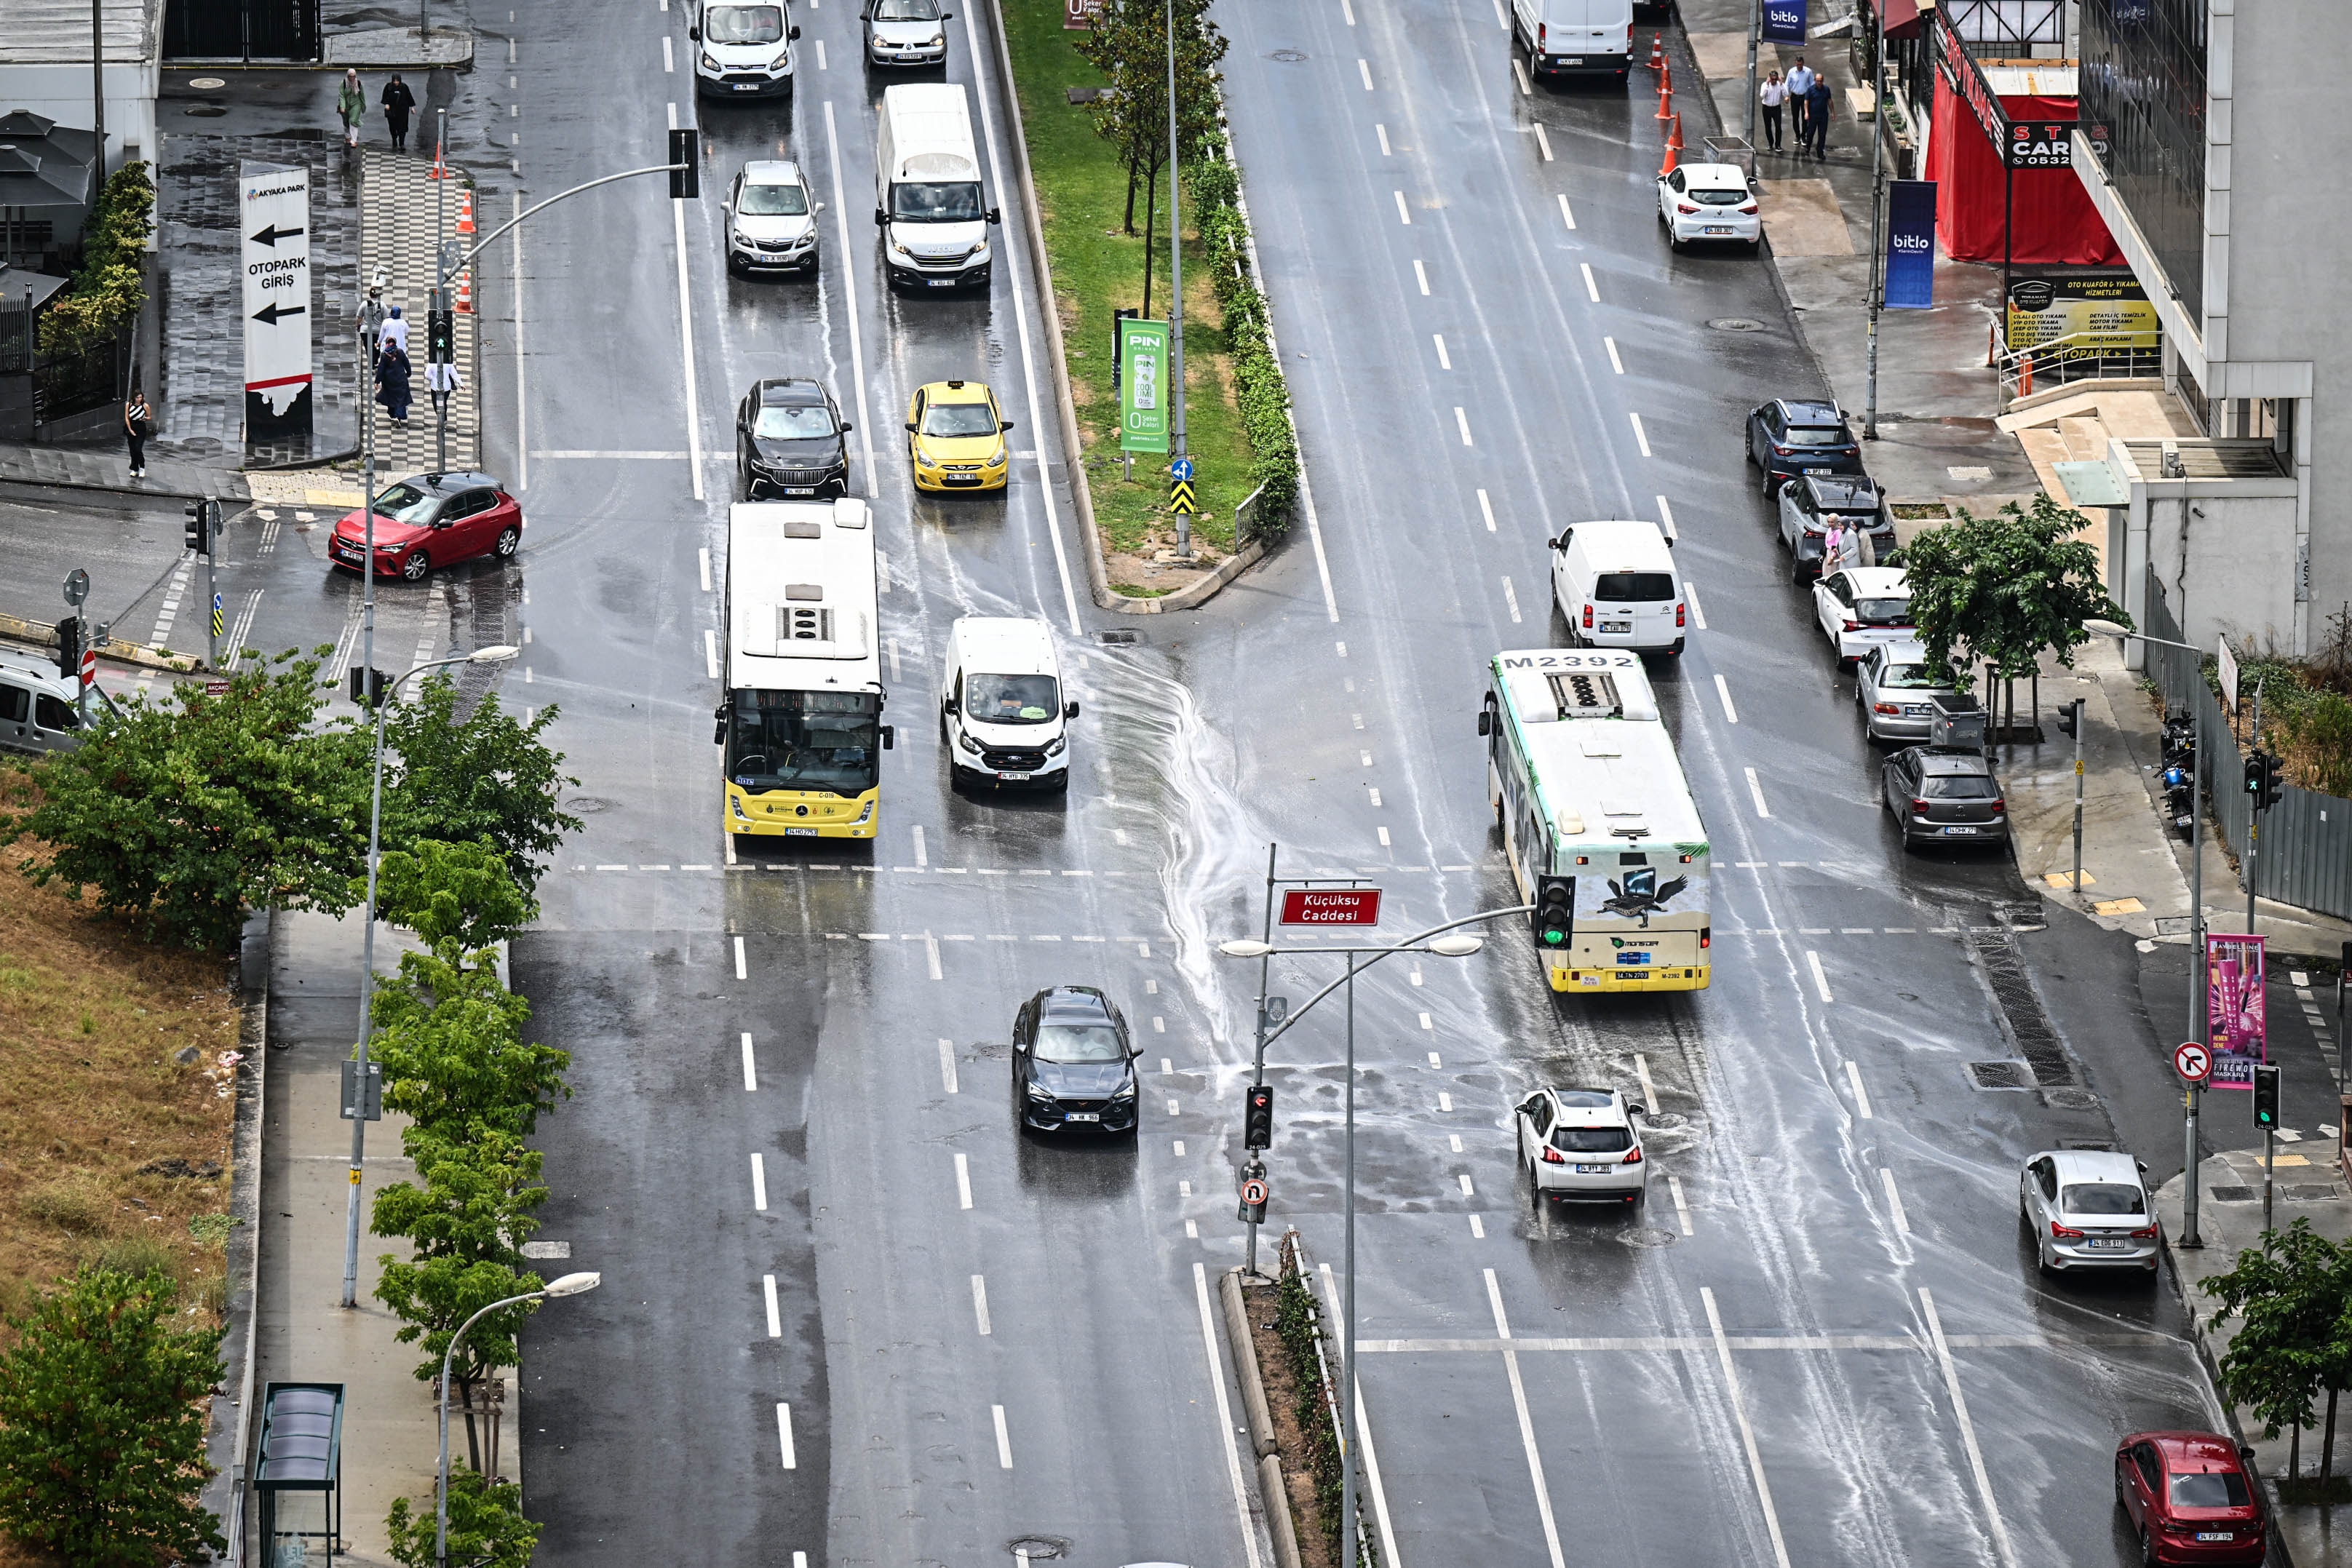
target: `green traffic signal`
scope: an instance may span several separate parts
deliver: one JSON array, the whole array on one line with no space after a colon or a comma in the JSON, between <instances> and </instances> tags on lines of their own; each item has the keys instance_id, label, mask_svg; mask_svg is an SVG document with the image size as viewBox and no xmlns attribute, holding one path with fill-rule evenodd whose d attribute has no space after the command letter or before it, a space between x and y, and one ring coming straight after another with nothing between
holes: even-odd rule
<instances>
[{"instance_id":1,"label":"green traffic signal","mask_svg":"<svg viewBox=\"0 0 2352 1568\"><path fill-rule=\"evenodd\" d=\"M1573 933L1575 904L1575 878L1546 875L1538 878L1532 925L1538 940L1544 946L1556 947L1569 944Z\"/></svg>"}]
</instances>

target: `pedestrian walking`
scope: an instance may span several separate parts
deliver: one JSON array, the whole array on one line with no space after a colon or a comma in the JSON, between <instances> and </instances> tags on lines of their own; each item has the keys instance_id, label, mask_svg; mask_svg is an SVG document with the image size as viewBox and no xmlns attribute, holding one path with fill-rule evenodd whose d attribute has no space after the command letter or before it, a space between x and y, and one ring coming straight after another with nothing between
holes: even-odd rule
<instances>
[{"instance_id":1,"label":"pedestrian walking","mask_svg":"<svg viewBox=\"0 0 2352 1568\"><path fill-rule=\"evenodd\" d=\"M347 148L355 148L358 144L366 102L364 90L356 69L348 69L339 92L337 112L342 123Z\"/></svg>"},{"instance_id":2,"label":"pedestrian walking","mask_svg":"<svg viewBox=\"0 0 2352 1568\"><path fill-rule=\"evenodd\" d=\"M380 100L386 118L393 148L396 152L405 152L410 119L416 106L413 92L397 72L394 72L383 91Z\"/></svg>"},{"instance_id":3,"label":"pedestrian walking","mask_svg":"<svg viewBox=\"0 0 2352 1568\"><path fill-rule=\"evenodd\" d=\"M1767 149L1777 152L1783 151L1783 106L1789 96L1788 86L1778 70L1771 70L1759 89L1759 96Z\"/></svg>"},{"instance_id":4,"label":"pedestrian walking","mask_svg":"<svg viewBox=\"0 0 2352 1568\"><path fill-rule=\"evenodd\" d=\"M145 476L144 450L145 441L154 433L152 411L141 390L134 384L122 410L122 418L129 451L129 472L133 478Z\"/></svg>"},{"instance_id":5,"label":"pedestrian walking","mask_svg":"<svg viewBox=\"0 0 2352 1568\"><path fill-rule=\"evenodd\" d=\"M1785 78L1786 97L1791 120L1791 125L1801 154L1805 145L1807 130L1808 96L1818 74L1808 65L1803 57L1800 56Z\"/></svg>"},{"instance_id":6,"label":"pedestrian walking","mask_svg":"<svg viewBox=\"0 0 2352 1568\"><path fill-rule=\"evenodd\" d=\"M356 321L367 361L372 365L377 354L386 317L381 296L381 285L372 284L365 292L356 315Z\"/></svg>"},{"instance_id":7,"label":"pedestrian walking","mask_svg":"<svg viewBox=\"0 0 2352 1568\"><path fill-rule=\"evenodd\" d=\"M428 393L436 412L437 423L446 424L452 398L463 387L463 378L453 362L433 361L427 364L426 380Z\"/></svg>"},{"instance_id":8,"label":"pedestrian walking","mask_svg":"<svg viewBox=\"0 0 2352 1568\"><path fill-rule=\"evenodd\" d=\"M388 342L376 361L377 401L395 424L405 426L412 400L411 368L408 357L403 350Z\"/></svg>"},{"instance_id":9,"label":"pedestrian walking","mask_svg":"<svg viewBox=\"0 0 2352 1568\"><path fill-rule=\"evenodd\" d=\"M404 318L402 307L396 305L390 307L388 318L382 323L381 344L383 349L396 348L405 356L408 351L408 339L409 322Z\"/></svg>"},{"instance_id":10,"label":"pedestrian walking","mask_svg":"<svg viewBox=\"0 0 2352 1568\"><path fill-rule=\"evenodd\" d=\"M1832 112L1832 91L1826 80L1816 75L1806 98L1806 134L1810 139L1815 159L1826 160L1826 141Z\"/></svg>"}]
</instances>

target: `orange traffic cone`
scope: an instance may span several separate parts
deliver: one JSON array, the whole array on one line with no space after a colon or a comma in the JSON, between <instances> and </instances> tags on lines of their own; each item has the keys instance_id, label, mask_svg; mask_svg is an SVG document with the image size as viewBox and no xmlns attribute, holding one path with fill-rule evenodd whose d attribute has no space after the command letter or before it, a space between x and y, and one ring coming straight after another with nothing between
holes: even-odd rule
<instances>
[{"instance_id":1,"label":"orange traffic cone","mask_svg":"<svg viewBox=\"0 0 2352 1568\"><path fill-rule=\"evenodd\" d=\"M1678 111L1672 119L1669 134L1665 144L1670 153L1679 152L1684 146L1680 127L1680 117Z\"/></svg>"},{"instance_id":2,"label":"orange traffic cone","mask_svg":"<svg viewBox=\"0 0 2352 1568\"><path fill-rule=\"evenodd\" d=\"M1672 77L1670 61L1662 59L1659 66L1660 75L1660 83L1662 89L1672 91Z\"/></svg>"},{"instance_id":3,"label":"orange traffic cone","mask_svg":"<svg viewBox=\"0 0 2352 1568\"><path fill-rule=\"evenodd\" d=\"M448 178L445 157L445 151L442 145L436 141L436 154L434 163L428 174L429 179L441 180Z\"/></svg>"},{"instance_id":4,"label":"orange traffic cone","mask_svg":"<svg viewBox=\"0 0 2352 1568\"><path fill-rule=\"evenodd\" d=\"M469 189L460 191L459 214L456 231L458 235L471 235L477 232L473 214L473 192Z\"/></svg>"},{"instance_id":5,"label":"orange traffic cone","mask_svg":"<svg viewBox=\"0 0 2352 1568\"><path fill-rule=\"evenodd\" d=\"M456 281L456 298L454 305L455 311L462 313L472 313L470 288L470 269L457 275Z\"/></svg>"},{"instance_id":6,"label":"orange traffic cone","mask_svg":"<svg viewBox=\"0 0 2352 1568\"><path fill-rule=\"evenodd\" d=\"M1648 63L1649 68L1654 70L1662 69L1665 64L1665 58L1663 48L1662 34L1653 34L1653 48Z\"/></svg>"},{"instance_id":7,"label":"orange traffic cone","mask_svg":"<svg viewBox=\"0 0 2352 1568\"><path fill-rule=\"evenodd\" d=\"M1672 95L1670 86L1662 84L1658 108L1654 118L1661 122L1674 119L1674 112L1671 108Z\"/></svg>"},{"instance_id":8,"label":"orange traffic cone","mask_svg":"<svg viewBox=\"0 0 2352 1568\"><path fill-rule=\"evenodd\" d=\"M1675 171L1678 166L1679 144L1675 141L1670 140L1665 147L1662 162L1657 177L1663 179Z\"/></svg>"}]
</instances>

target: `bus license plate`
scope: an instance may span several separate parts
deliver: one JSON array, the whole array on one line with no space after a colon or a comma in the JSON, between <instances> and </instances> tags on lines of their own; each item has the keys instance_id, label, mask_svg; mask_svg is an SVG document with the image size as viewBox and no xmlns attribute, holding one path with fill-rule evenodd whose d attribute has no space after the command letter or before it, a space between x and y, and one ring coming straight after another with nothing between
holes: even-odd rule
<instances>
[{"instance_id":1,"label":"bus license plate","mask_svg":"<svg viewBox=\"0 0 2352 1568\"><path fill-rule=\"evenodd\" d=\"M1603 633L1630 634L1633 629L1632 623L1630 620L1615 622L1602 621L1598 629Z\"/></svg>"},{"instance_id":2,"label":"bus license plate","mask_svg":"<svg viewBox=\"0 0 2352 1568\"><path fill-rule=\"evenodd\" d=\"M1065 1113L1065 1122L1069 1123L1098 1123L1101 1118L1099 1113L1085 1112L1071 1112Z\"/></svg>"},{"instance_id":3,"label":"bus license plate","mask_svg":"<svg viewBox=\"0 0 2352 1568\"><path fill-rule=\"evenodd\" d=\"M812 827L788 827L784 830L786 836L818 837L818 829Z\"/></svg>"}]
</instances>

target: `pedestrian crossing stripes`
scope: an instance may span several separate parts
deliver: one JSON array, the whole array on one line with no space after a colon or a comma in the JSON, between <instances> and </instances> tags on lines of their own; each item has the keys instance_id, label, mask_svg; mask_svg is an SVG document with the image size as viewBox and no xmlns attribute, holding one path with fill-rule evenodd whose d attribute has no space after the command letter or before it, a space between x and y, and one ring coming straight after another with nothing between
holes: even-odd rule
<instances>
[{"instance_id":1,"label":"pedestrian crossing stripes","mask_svg":"<svg viewBox=\"0 0 2352 1568\"><path fill-rule=\"evenodd\" d=\"M405 426L394 423L371 396L368 405L380 471L395 477L440 466L436 412L427 394L426 311L436 272L436 247L444 239L475 237L457 233L467 194L462 169L453 180L435 181L430 160L368 148L362 153L361 201L361 277L372 279L381 267L385 276L383 300L387 309L397 305L408 322L413 402ZM455 314L454 362L459 382L449 402L447 462L449 468L480 468L483 459L480 435L478 296L469 270L462 278L453 278L453 293L475 307Z\"/></svg>"}]
</instances>

